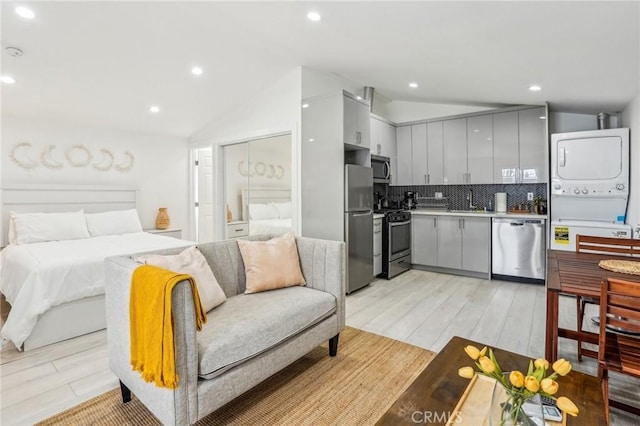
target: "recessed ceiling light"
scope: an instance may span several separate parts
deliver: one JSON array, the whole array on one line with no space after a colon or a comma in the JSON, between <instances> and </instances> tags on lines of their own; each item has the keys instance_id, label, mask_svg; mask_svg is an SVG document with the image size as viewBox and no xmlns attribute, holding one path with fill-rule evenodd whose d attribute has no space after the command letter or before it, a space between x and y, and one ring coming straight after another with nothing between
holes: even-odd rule
<instances>
[{"instance_id":1,"label":"recessed ceiling light","mask_svg":"<svg viewBox=\"0 0 640 426\"><path fill-rule=\"evenodd\" d=\"M315 139L313 138L308 139L309 142L314 142Z\"/></svg>"},{"instance_id":2,"label":"recessed ceiling light","mask_svg":"<svg viewBox=\"0 0 640 426\"><path fill-rule=\"evenodd\" d=\"M35 16L34 12L30 9L26 7L22 6L19 6L15 8L15 12L20 16L26 19L33 19Z\"/></svg>"},{"instance_id":3,"label":"recessed ceiling light","mask_svg":"<svg viewBox=\"0 0 640 426\"><path fill-rule=\"evenodd\" d=\"M149 111L152 113L158 113L160 110L159 106L154 105L149 107Z\"/></svg>"},{"instance_id":4,"label":"recessed ceiling light","mask_svg":"<svg viewBox=\"0 0 640 426\"><path fill-rule=\"evenodd\" d=\"M478 129L474 129L473 132L477 133L480 131Z\"/></svg>"},{"instance_id":5,"label":"recessed ceiling light","mask_svg":"<svg viewBox=\"0 0 640 426\"><path fill-rule=\"evenodd\" d=\"M15 79L13 77L9 76L3 76L1 77L0 78L0 82L7 84L13 84L15 83Z\"/></svg>"},{"instance_id":6,"label":"recessed ceiling light","mask_svg":"<svg viewBox=\"0 0 640 426\"><path fill-rule=\"evenodd\" d=\"M307 14L307 18L312 21L316 22L321 20L322 19L320 14L318 12L312 11Z\"/></svg>"},{"instance_id":7,"label":"recessed ceiling light","mask_svg":"<svg viewBox=\"0 0 640 426\"><path fill-rule=\"evenodd\" d=\"M410 82L412 83L409 83L409 87L413 88L417 88L418 86L418 84L414 82Z\"/></svg>"},{"instance_id":8,"label":"recessed ceiling light","mask_svg":"<svg viewBox=\"0 0 640 426\"><path fill-rule=\"evenodd\" d=\"M545 120L546 118L546 116L540 116L539 119L541 120Z\"/></svg>"},{"instance_id":9,"label":"recessed ceiling light","mask_svg":"<svg viewBox=\"0 0 640 426\"><path fill-rule=\"evenodd\" d=\"M192 74L196 75L198 76L203 74L203 69L201 67L195 66L191 69Z\"/></svg>"},{"instance_id":10,"label":"recessed ceiling light","mask_svg":"<svg viewBox=\"0 0 640 426\"><path fill-rule=\"evenodd\" d=\"M309 106L309 104L308 103L304 103L303 105L302 103L302 108L308 108Z\"/></svg>"},{"instance_id":11,"label":"recessed ceiling light","mask_svg":"<svg viewBox=\"0 0 640 426\"><path fill-rule=\"evenodd\" d=\"M531 85L529 88L530 91L540 91L541 89L541 87L537 85Z\"/></svg>"}]
</instances>

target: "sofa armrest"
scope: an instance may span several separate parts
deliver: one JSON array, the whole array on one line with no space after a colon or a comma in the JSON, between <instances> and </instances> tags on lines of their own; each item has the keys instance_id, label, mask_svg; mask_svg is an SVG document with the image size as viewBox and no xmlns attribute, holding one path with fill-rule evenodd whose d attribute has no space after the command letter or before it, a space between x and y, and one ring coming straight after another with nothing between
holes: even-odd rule
<instances>
[{"instance_id":1,"label":"sofa armrest","mask_svg":"<svg viewBox=\"0 0 640 426\"><path fill-rule=\"evenodd\" d=\"M176 350L176 367L179 383L178 388L174 390L158 387L153 383L144 382L139 372L133 371L130 364L130 331L129 308L131 277L133 272L140 264L127 257L112 257L105 260L106 277L105 294L109 366L116 376L165 424L194 424L197 420L197 398L198 362L195 319L195 312L190 284L184 280L175 286L172 293L172 311L174 322L174 339Z\"/></svg>"},{"instance_id":2,"label":"sofa armrest","mask_svg":"<svg viewBox=\"0 0 640 426\"><path fill-rule=\"evenodd\" d=\"M316 239L304 237L297 237L296 240L302 271L307 282L307 287L333 294L336 298L338 321L338 328L336 335L344 328L345 320L346 271L345 246L345 242Z\"/></svg>"}]
</instances>

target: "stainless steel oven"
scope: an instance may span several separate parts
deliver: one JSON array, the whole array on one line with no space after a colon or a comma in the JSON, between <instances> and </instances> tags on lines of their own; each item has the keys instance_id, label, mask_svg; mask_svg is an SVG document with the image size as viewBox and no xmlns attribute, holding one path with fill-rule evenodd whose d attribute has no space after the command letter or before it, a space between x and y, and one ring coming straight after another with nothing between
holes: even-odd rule
<instances>
[{"instance_id":1,"label":"stainless steel oven","mask_svg":"<svg viewBox=\"0 0 640 426\"><path fill-rule=\"evenodd\" d=\"M404 211L393 211L386 213L383 223L383 266L382 277L389 279L411 268L411 216L410 212Z\"/></svg>"}]
</instances>

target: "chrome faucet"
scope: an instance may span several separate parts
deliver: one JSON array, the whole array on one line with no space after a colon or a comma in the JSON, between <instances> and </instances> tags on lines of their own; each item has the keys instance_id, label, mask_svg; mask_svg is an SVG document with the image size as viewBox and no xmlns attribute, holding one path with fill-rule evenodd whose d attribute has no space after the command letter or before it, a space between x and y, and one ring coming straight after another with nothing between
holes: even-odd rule
<instances>
[{"instance_id":1,"label":"chrome faucet","mask_svg":"<svg viewBox=\"0 0 640 426\"><path fill-rule=\"evenodd\" d=\"M467 198L469 202L469 209L472 210L477 208L477 206L473 205L473 194L472 190L469 190L467 197Z\"/></svg>"}]
</instances>

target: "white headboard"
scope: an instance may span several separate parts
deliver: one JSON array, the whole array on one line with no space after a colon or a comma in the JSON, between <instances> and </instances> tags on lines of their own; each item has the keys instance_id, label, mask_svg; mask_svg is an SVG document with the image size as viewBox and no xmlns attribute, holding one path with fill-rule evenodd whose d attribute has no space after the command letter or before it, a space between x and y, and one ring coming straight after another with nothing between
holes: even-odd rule
<instances>
[{"instance_id":1,"label":"white headboard","mask_svg":"<svg viewBox=\"0 0 640 426\"><path fill-rule=\"evenodd\" d=\"M49 212L60 212L84 209L85 212L92 213L115 210L122 210L136 208L136 199L137 189L128 187L112 187L69 185L22 185L2 187L1 206L1 218L3 226L2 246L6 245L9 226L9 219L11 210L18 213Z\"/></svg>"},{"instance_id":2,"label":"white headboard","mask_svg":"<svg viewBox=\"0 0 640 426\"><path fill-rule=\"evenodd\" d=\"M281 203L291 201L291 188L276 188L278 187L270 188L269 187L263 188L255 188L242 189L242 210L243 220L249 220L248 209L249 203L267 204L271 202L276 203Z\"/></svg>"}]
</instances>

